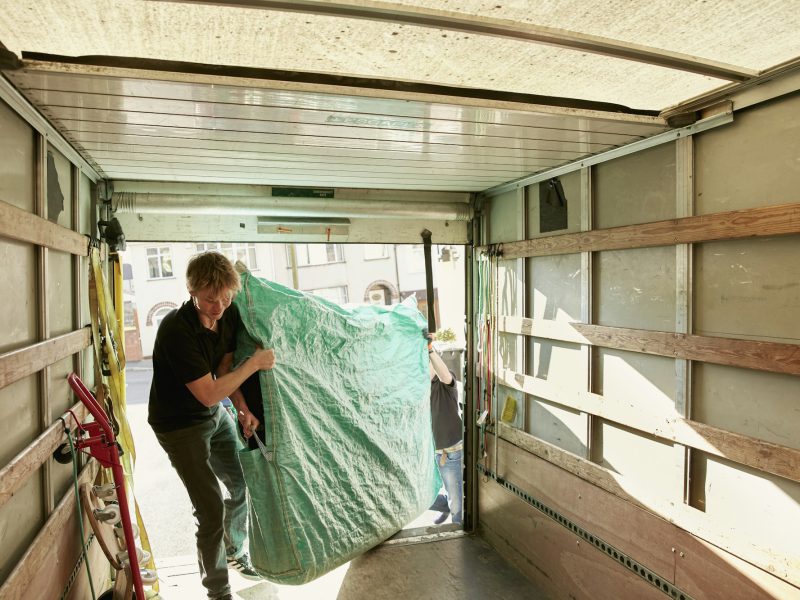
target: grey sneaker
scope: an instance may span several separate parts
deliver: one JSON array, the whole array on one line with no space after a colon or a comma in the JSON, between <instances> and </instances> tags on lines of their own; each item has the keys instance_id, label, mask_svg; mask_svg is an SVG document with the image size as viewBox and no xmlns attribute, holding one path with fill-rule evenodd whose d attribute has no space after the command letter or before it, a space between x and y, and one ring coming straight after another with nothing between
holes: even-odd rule
<instances>
[{"instance_id":1,"label":"grey sneaker","mask_svg":"<svg viewBox=\"0 0 800 600\"><path fill-rule=\"evenodd\" d=\"M259 574L254 570L250 562L249 555L245 553L236 558L228 557L227 560L228 568L236 571L244 578L252 580L260 580L261 578Z\"/></svg>"}]
</instances>

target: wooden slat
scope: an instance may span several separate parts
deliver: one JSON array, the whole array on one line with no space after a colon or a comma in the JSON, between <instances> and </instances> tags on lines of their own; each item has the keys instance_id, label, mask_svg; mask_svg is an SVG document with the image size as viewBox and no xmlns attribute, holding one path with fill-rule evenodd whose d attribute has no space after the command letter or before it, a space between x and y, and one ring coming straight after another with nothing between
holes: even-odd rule
<instances>
[{"instance_id":1,"label":"wooden slat","mask_svg":"<svg viewBox=\"0 0 800 600\"><path fill-rule=\"evenodd\" d=\"M593 345L684 359L794 375L800 375L800 344L792 344L652 331L573 323L575 330Z\"/></svg>"},{"instance_id":2,"label":"wooden slat","mask_svg":"<svg viewBox=\"0 0 800 600\"><path fill-rule=\"evenodd\" d=\"M745 238L795 234L800 233L800 203L747 209L605 229L546 237L501 244L499 248L503 258L507 259L575 253L650 247Z\"/></svg>"},{"instance_id":3,"label":"wooden slat","mask_svg":"<svg viewBox=\"0 0 800 600\"><path fill-rule=\"evenodd\" d=\"M0 589L0 598L58 598L67 581L57 581L58 577L53 577L54 571L66 557L54 553L54 549L62 542L70 542L75 548L80 546L76 517L76 501L74 488L70 487L27 550L10 574ZM97 461L91 460L79 475L79 483L92 481L97 471ZM70 569L73 563L70 557L66 564Z\"/></svg>"},{"instance_id":4,"label":"wooden slat","mask_svg":"<svg viewBox=\"0 0 800 600\"><path fill-rule=\"evenodd\" d=\"M0 389L36 372L84 349L91 344L91 330L88 326L84 328L16 350L0 355Z\"/></svg>"},{"instance_id":5,"label":"wooden slat","mask_svg":"<svg viewBox=\"0 0 800 600\"><path fill-rule=\"evenodd\" d=\"M751 600L773 598L799 598L800 590L790 584L800 576L789 557L778 557L765 548L758 548L734 531L717 528L706 520L705 515L684 504L676 504L664 498L650 498L645 495L647 490L637 490L623 477L596 464L541 441L526 433L501 424L500 463L487 465L509 481L645 565L670 578L672 571L667 572L665 554L673 556L675 573L674 584L697 600L724 598L731 600ZM515 525L517 531L508 539L515 547L526 546L524 540L538 540L538 526L534 531L528 519ZM481 524L488 519L494 524L489 507L482 505ZM486 441L490 449L494 444L494 436L489 434ZM512 495L491 482L484 485L496 487L500 493ZM532 557L542 556L534 551Z\"/></svg>"},{"instance_id":6,"label":"wooden slat","mask_svg":"<svg viewBox=\"0 0 800 600\"><path fill-rule=\"evenodd\" d=\"M36 215L0 200L0 237L4 237L34 244L52 249L82 256L88 256L89 242L87 237L72 230L56 224Z\"/></svg>"},{"instance_id":7,"label":"wooden slat","mask_svg":"<svg viewBox=\"0 0 800 600\"><path fill-rule=\"evenodd\" d=\"M769 473L800 482L800 450L776 444L693 421L684 418L677 413L658 414L643 410L635 401L623 402L592 393L575 391L564 391L561 387L542 379L505 370L499 374L499 380L502 384L529 394L636 430L663 439L678 443Z\"/></svg>"},{"instance_id":8,"label":"wooden slat","mask_svg":"<svg viewBox=\"0 0 800 600\"><path fill-rule=\"evenodd\" d=\"M48 461L58 446L65 441L63 423L59 420L50 426L0 471L0 508L6 503L46 461ZM71 409L82 422L87 413L84 405L79 401ZM70 429L74 429L75 425L74 420L65 413L65 418Z\"/></svg>"},{"instance_id":9,"label":"wooden slat","mask_svg":"<svg viewBox=\"0 0 800 600\"><path fill-rule=\"evenodd\" d=\"M793 344L696 335L575 323L569 323L505 316L498 318L499 331L539 337L572 343L586 344L662 356L800 376L800 344Z\"/></svg>"}]
</instances>

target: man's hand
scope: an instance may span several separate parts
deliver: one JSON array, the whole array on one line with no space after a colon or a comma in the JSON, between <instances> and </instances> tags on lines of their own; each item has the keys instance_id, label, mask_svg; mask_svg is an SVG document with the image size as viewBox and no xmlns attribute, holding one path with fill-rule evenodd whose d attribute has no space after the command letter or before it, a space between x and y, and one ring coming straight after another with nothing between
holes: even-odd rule
<instances>
[{"instance_id":1,"label":"man's hand","mask_svg":"<svg viewBox=\"0 0 800 600\"><path fill-rule=\"evenodd\" d=\"M267 349L257 348L252 357L251 358L258 370L269 370L273 368L275 364L275 357L273 349Z\"/></svg>"},{"instance_id":2,"label":"man's hand","mask_svg":"<svg viewBox=\"0 0 800 600\"><path fill-rule=\"evenodd\" d=\"M247 408L238 410L238 419L242 426L245 438L249 438L259 426L260 422Z\"/></svg>"}]
</instances>

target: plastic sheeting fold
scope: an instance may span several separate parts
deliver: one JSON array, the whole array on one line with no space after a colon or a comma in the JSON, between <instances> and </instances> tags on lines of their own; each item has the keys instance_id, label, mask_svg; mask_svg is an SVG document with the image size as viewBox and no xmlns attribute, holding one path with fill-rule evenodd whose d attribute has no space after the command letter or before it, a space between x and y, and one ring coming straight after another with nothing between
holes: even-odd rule
<instances>
[{"instance_id":1,"label":"plastic sheeting fold","mask_svg":"<svg viewBox=\"0 0 800 600\"><path fill-rule=\"evenodd\" d=\"M250 497L250 554L254 567L264 577L278 583L301 584L320 576L385 540L429 507L441 485L434 464L429 402L430 385L426 344L421 332L427 323L412 301L389 307L363 306L352 309L243 273L242 290L235 299L244 325L237 342L236 364L252 353L256 344L275 350L276 366L259 374L265 418L265 450L242 450L240 457Z\"/></svg>"}]
</instances>

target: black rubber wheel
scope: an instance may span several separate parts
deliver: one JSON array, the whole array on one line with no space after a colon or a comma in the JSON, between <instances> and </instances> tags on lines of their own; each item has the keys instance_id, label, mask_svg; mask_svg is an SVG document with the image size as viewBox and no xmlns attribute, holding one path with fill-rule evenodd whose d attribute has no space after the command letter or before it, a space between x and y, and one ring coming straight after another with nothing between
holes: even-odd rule
<instances>
[{"instance_id":1,"label":"black rubber wheel","mask_svg":"<svg viewBox=\"0 0 800 600\"><path fill-rule=\"evenodd\" d=\"M63 443L54 451L53 456L54 460L60 464L71 464L73 460L72 452L70 447L68 443Z\"/></svg>"},{"instance_id":2,"label":"black rubber wheel","mask_svg":"<svg viewBox=\"0 0 800 600\"><path fill-rule=\"evenodd\" d=\"M101 595L97 597L97 600L113 600L114 596L113 589L109 589L101 594ZM135 591L133 592L132 593L132 600L136 600L136 595Z\"/></svg>"}]
</instances>

